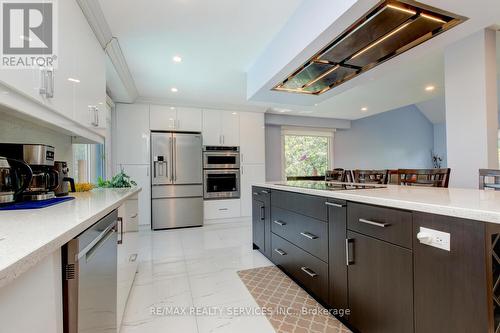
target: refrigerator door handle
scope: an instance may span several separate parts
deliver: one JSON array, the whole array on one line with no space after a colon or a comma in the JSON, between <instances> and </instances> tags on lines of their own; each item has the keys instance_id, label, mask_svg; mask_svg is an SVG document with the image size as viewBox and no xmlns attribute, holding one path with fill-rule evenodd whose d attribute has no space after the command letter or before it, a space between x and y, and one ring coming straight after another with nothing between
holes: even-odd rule
<instances>
[{"instance_id":1,"label":"refrigerator door handle","mask_svg":"<svg viewBox=\"0 0 500 333\"><path fill-rule=\"evenodd\" d=\"M174 135L173 142L173 162L172 164L173 174L172 176L174 181L178 180L177 179L177 164L176 166L177 160L176 162L177 156L177 140L175 136Z\"/></svg>"},{"instance_id":2,"label":"refrigerator door handle","mask_svg":"<svg viewBox=\"0 0 500 333\"><path fill-rule=\"evenodd\" d=\"M171 161L173 162L173 150L172 137L170 137L169 140L169 148L171 157ZM169 176L168 177L169 181L172 182L173 180L173 176L172 178L173 172L173 165L174 163L171 163L171 168L172 168ZM167 166L167 171L168 169L168 164Z\"/></svg>"}]
</instances>

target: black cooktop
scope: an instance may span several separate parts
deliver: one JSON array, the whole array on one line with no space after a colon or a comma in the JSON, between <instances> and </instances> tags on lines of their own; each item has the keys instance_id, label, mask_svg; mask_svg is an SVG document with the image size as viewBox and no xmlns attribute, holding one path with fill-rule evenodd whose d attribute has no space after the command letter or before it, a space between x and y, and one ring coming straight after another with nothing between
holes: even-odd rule
<instances>
[{"instance_id":1,"label":"black cooktop","mask_svg":"<svg viewBox=\"0 0 500 333\"><path fill-rule=\"evenodd\" d=\"M329 182L323 181L286 181L285 183L277 184L278 185L294 187L310 189L321 190L336 191L347 190L370 189L385 188L385 186L379 185L362 184Z\"/></svg>"}]
</instances>

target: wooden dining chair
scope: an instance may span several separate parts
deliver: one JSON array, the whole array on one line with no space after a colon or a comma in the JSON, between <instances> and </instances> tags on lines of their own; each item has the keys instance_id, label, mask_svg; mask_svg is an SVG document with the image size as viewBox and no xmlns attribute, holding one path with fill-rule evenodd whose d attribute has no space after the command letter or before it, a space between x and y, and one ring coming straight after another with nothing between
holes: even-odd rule
<instances>
[{"instance_id":1,"label":"wooden dining chair","mask_svg":"<svg viewBox=\"0 0 500 333\"><path fill-rule=\"evenodd\" d=\"M443 168L439 169L398 169L398 184L401 185L415 186L434 187L442 187L447 188L449 183L451 168Z\"/></svg>"},{"instance_id":2,"label":"wooden dining chair","mask_svg":"<svg viewBox=\"0 0 500 333\"><path fill-rule=\"evenodd\" d=\"M490 169L479 169L479 189L489 189L500 190L500 170ZM494 182L490 182L490 179L494 180L492 181Z\"/></svg>"},{"instance_id":3,"label":"wooden dining chair","mask_svg":"<svg viewBox=\"0 0 500 333\"><path fill-rule=\"evenodd\" d=\"M350 176L346 177L351 180L347 182L360 183L383 184L387 184L388 180L388 170L360 170L350 170Z\"/></svg>"},{"instance_id":4,"label":"wooden dining chair","mask_svg":"<svg viewBox=\"0 0 500 333\"><path fill-rule=\"evenodd\" d=\"M346 175L345 174L345 170L341 168L336 168L332 170L327 170L325 173L325 180L327 181L344 182L345 180Z\"/></svg>"}]
</instances>

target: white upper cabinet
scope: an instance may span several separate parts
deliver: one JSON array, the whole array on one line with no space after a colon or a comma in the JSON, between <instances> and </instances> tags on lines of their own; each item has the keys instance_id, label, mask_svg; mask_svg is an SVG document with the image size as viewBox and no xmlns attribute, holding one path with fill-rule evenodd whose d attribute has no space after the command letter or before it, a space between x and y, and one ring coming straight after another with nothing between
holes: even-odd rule
<instances>
[{"instance_id":1,"label":"white upper cabinet","mask_svg":"<svg viewBox=\"0 0 500 333\"><path fill-rule=\"evenodd\" d=\"M160 105L151 105L150 110L150 118L151 130L174 130L178 131L201 132L202 130L202 113L201 109L180 107L175 107Z\"/></svg>"},{"instance_id":2,"label":"white upper cabinet","mask_svg":"<svg viewBox=\"0 0 500 333\"><path fill-rule=\"evenodd\" d=\"M174 130L176 127L176 108L162 105L150 105L150 130Z\"/></svg>"},{"instance_id":3,"label":"white upper cabinet","mask_svg":"<svg viewBox=\"0 0 500 333\"><path fill-rule=\"evenodd\" d=\"M252 185L265 182L265 164L258 164L256 165L242 165L240 170L241 172L240 195L241 201L241 216L251 216L252 212Z\"/></svg>"},{"instance_id":4,"label":"white upper cabinet","mask_svg":"<svg viewBox=\"0 0 500 333\"><path fill-rule=\"evenodd\" d=\"M102 126L105 122L99 122L99 112L89 111L89 105L95 109L104 110L106 92L105 71L105 58L104 51L95 36L84 15L76 1L58 1L57 19L59 24L53 37L57 38L57 66L32 69L0 69L0 81L15 90L60 114L90 128Z\"/></svg>"},{"instance_id":5,"label":"white upper cabinet","mask_svg":"<svg viewBox=\"0 0 500 333\"><path fill-rule=\"evenodd\" d=\"M241 112L239 115L240 127L240 144L241 164L265 164L265 134L264 113L259 113Z\"/></svg>"},{"instance_id":6,"label":"white upper cabinet","mask_svg":"<svg viewBox=\"0 0 500 333\"><path fill-rule=\"evenodd\" d=\"M149 105L145 104L122 104L120 103L116 105L116 126L114 138L116 150L116 164L132 164L147 165L151 162L149 153L150 145Z\"/></svg>"},{"instance_id":7,"label":"white upper cabinet","mask_svg":"<svg viewBox=\"0 0 500 333\"><path fill-rule=\"evenodd\" d=\"M197 132L202 132L202 109L190 108L180 107L176 108L177 122L177 127L176 129L184 131Z\"/></svg>"},{"instance_id":8,"label":"white upper cabinet","mask_svg":"<svg viewBox=\"0 0 500 333\"><path fill-rule=\"evenodd\" d=\"M203 110L203 139L204 145L219 146L239 146L239 131L240 133L239 124L239 113L237 112L214 110Z\"/></svg>"}]
</instances>

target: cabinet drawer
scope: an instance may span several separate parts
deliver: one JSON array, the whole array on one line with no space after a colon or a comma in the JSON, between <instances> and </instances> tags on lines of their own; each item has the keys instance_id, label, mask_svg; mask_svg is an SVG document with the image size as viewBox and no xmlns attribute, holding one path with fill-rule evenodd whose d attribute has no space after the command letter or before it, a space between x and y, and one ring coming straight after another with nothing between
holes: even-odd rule
<instances>
[{"instance_id":1,"label":"cabinet drawer","mask_svg":"<svg viewBox=\"0 0 500 333\"><path fill-rule=\"evenodd\" d=\"M272 234L272 261L298 281L305 289L313 294L317 297L326 302L328 298L328 265L322 261L275 234Z\"/></svg>"},{"instance_id":2,"label":"cabinet drawer","mask_svg":"<svg viewBox=\"0 0 500 333\"><path fill-rule=\"evenodd\" d=\"M204 201L204 219L220 219L235 218L240 216L240 199L230 199L228 200L208 200Z\"/></svg>"},{"instance_id":3,"label":"cabinet drawer","mask_svg":"<svg viewBox=\"0 0 500 333\"><path fill-rule=\"evenodd\" d=\"M292 192L282 191L272 191L272 205L281 208L287 209L295 212L304 215L323 221L327 221L327 208L325 204L327 200L324 198Z\"/></svg>"},{"instance_id":4,"label":"cabinet drawer","mask_svg":"<svg viewBox=\"0 0 500 333\"><path fill-rule=\"evenodd\" d=\"M310 253L322 260L328 263L328 224L318 220L295 213L277 207L273 207L271 211L271 230L278 235Z\"/></svg>"},{"instance_id":5,"label":"cabinet drawer","mask_svg":"<svg viewBox=\"0 0 500 333\"><path fill-rule=\"evenodd\" d=\"M410 212L394 209L355 203L348 203L348 229L379 239L408 248L412 249L412 216Z\"/></svg>"},{"instance_id":6,"label":"cabinet drawer","mask_svg":"<svg viewBox=\"0 0 500 333\"><path fill-rule=\"evenodd\" d=\"M253 198L264 202L267 205L271 204L270 203L271 194L271 190L267 188L265 188L253 186L252 189L252 194Z\"/></svg>"}]
</instances>

